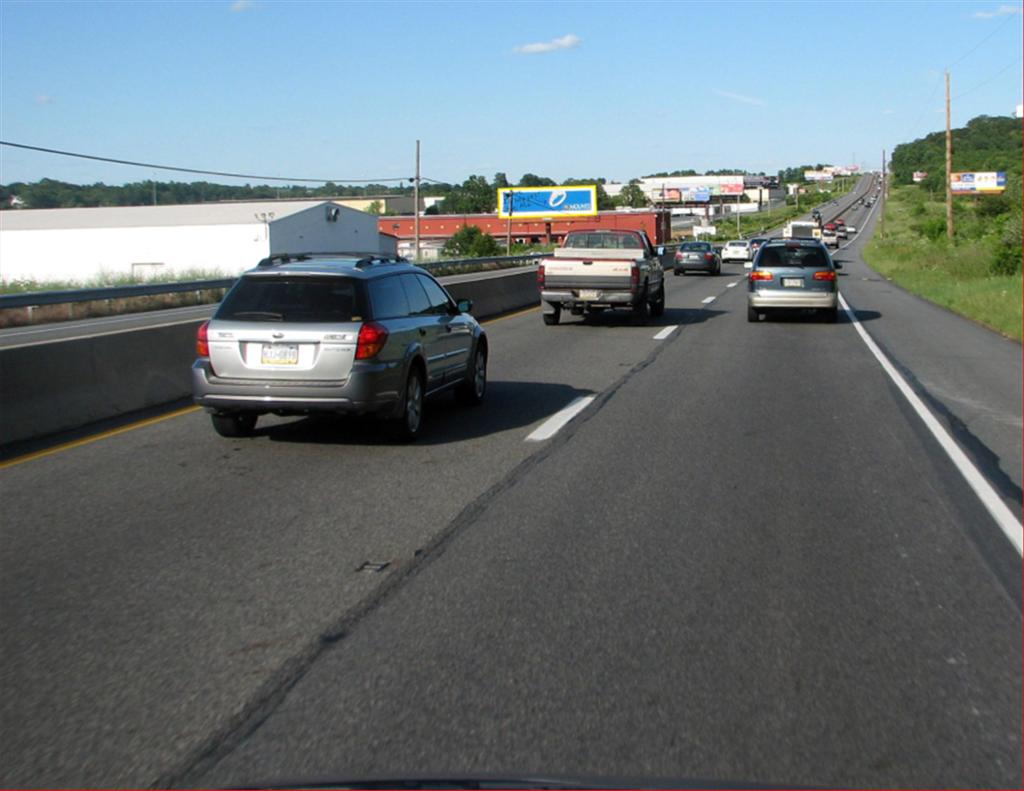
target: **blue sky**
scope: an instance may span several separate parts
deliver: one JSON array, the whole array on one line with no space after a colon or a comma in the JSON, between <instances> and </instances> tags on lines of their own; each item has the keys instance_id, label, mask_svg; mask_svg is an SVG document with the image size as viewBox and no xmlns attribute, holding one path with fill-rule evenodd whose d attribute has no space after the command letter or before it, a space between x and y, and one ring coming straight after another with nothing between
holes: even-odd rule
<instances>
[{"instance_id":1,"label":"blue sky","mask_svg":"<svg viewBox=\"0 0 1024 791\"><path fill-rule=\"evenodd\" d=\"M1022 98L1022 21L1020 0L983 2L278 2L271 0L108 3L0 0L0 140L133 160L224 171L321 179L407 177L413 173L414 140L423 140L423 175L448 182L498 172L623 180L660 170L738 168L769 171L809 162L879 166L881 150L943 128L942 69L952 69L955 126L979 114L1009 115ZM79 183L196 178L0 147L0 182L53 178Z\"/></svg>"}]
</instances>

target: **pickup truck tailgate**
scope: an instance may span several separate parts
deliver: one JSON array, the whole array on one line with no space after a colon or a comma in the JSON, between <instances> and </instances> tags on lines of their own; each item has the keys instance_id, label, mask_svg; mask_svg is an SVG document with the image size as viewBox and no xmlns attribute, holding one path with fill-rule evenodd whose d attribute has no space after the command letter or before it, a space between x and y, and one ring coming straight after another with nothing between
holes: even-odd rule
<instances>
[{"instance_id":1,"label":"pickup truck tailgate","mask_svg":"<svg viewBox=\"0 0 1024 791\"><path fill-rule=\"evenodd\" d=\"M568 288L609 288L628 289L631 284L631 270L636 261L632 259L622 259L622 251L594 250L592 255L590 251L581 254L577 250L575 256L559 255L557 250L554 258L544 260L546 287L551 289Z\"/></svg>"}]
</instances>

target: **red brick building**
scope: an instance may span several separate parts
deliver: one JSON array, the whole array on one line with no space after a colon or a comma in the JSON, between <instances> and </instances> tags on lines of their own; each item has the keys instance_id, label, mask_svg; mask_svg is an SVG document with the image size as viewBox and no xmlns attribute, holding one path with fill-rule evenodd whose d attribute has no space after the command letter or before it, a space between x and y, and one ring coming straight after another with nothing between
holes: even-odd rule
<instances>
[{"instance_id":1,"label":"red brick building","mask_svg":"<svg viewBox=\"0 0 1024 791\"><path fill-rule=\"evenodd\" d=\"M595 216L563 218L511 220L511 234L515 242L530 244L560 243L569 230L598 228L611 229L644 230L655 245L665 243L671 238L671 218L669 212L660 210L632 212L602 211ZM420 217L420 243L441 244L464 226L471 225L501 240L507 237L509 222L493 214L466 214L462 215L429 215ZM414 218L410 216L379 217L379 232L397 236L400 243L414 238Z\"/></svg>"}]
</instances>

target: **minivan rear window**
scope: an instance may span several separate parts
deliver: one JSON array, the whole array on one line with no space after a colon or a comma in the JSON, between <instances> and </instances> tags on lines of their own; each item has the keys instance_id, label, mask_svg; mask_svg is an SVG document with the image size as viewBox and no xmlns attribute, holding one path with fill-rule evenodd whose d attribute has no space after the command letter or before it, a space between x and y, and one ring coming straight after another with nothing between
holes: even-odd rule
<instances>
[{"instance_id":1,"label":"minivan rear window","mask_svg":"<svg viewBox=\"0 0 1024 791\"><path fill-rule=\"evenodd\" d=\"M335 323L361 320L363 312L362 285L351 279L338 277L284 276L245 276L229 291L215 315L218 320L314 323Z\"/></svg>"},{"instance_id":2,"label":"minivan rear window","mask_svg":"<svg viewBox=\"0 0 1024 791\"><path fill-rule=\"evenodd\" d=\"M796 267L829 268L828 258L822 249L817 246L780 246L761 247L757 263L758 268L781 267Z\"/></svg>"}]
</instances>

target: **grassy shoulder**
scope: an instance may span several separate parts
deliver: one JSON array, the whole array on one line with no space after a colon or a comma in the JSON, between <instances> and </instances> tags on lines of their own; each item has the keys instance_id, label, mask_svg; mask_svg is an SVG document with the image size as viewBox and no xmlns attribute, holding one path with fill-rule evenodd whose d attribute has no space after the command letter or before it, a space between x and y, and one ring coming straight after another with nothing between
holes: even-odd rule
<instances>
[{"instance_id":1,"label":"grassy shoulder","mask_svg":"<svg viewBox=\"0 0 1024 791\"><path fill-rule=\"evenodd\" d=\"M37 280L33 279L16 279L8 281L0 280L0 294L17 294L61 290L73 290L136 285L225 279L232 276L218 269L191 269L144 278L134 277L128 274L104 272L85 280L65 279Z\"/></svg>"},{"instance_id":2,"label":"grassy shoulder","mask_svg":"<svg viewBox=\"0 0 1024 791\"><path fill-rule=\"evenodd\" d=\"M945 207L942 201L933 199L918 186L894 187L885 208L885 236L880 235L880 225L864 249L863 258L876 271L914 293L1017 340L1022 339L1022 298L1020 212L1013 212L1013 197L982 196L976 201L971 198L956 198L954 224L958 230L956 243L950 244L945 235Z\"/></svg>"}]
</instances>

